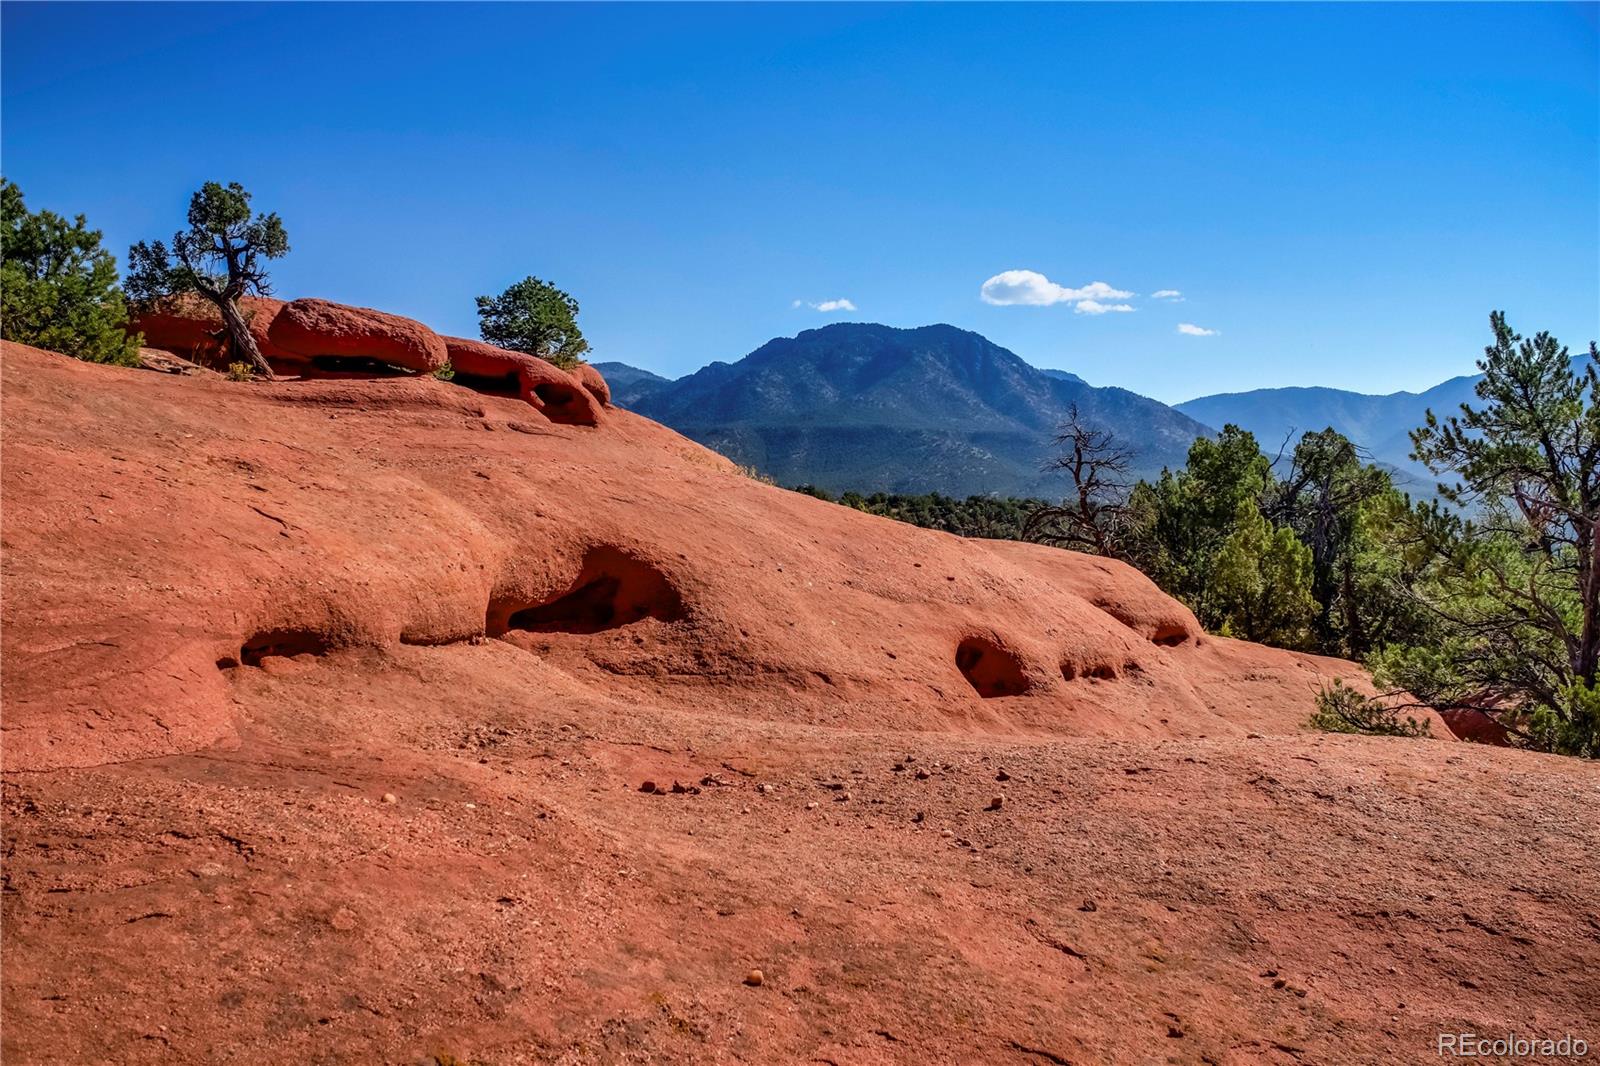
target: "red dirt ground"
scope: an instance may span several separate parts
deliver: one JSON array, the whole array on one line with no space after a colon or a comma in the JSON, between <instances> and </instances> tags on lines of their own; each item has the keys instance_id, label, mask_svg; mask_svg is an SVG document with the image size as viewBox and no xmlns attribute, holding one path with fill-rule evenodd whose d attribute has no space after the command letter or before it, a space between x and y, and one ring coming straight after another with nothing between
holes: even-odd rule
<instances>
[{"instance_id":1,"label":"red dirt ground","mask_svg":"<svg viewBox=\"0 0 1600 1066\"><path fill-rule=\"evenodd\" d=\"M644 419L613 409L598 428L553 424L526 404L426 379L247 383L101 367L4 344L4 738L3 1055L9 1063L369 1062L1299 1063L1432 1061L1438 1031L1600 1036L1599 775L1593 765L1470 744L1320 736L1303 729L1316 688L1355 666L1202 635L1189 613L1130 568L1073 553L927 532L754 482L711 453Z\"/></svg>"}]
</instances>

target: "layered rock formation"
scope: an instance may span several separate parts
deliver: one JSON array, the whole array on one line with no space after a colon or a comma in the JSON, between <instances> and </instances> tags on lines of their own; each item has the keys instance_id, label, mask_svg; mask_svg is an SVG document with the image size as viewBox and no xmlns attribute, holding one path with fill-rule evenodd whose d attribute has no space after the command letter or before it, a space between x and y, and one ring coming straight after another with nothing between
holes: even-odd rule
<instances>
[{"instance_id":1,"label":"layered rock formation","mask_svg":"<svg viewBox=\"0 0 1600 1066\"><path fill-rule=\"evenodd\" d=\"M480 341L446 336L445 341L449 360L455 370L457 383L489 394L514 395L538 409L554 422L576 425L597 425L600 419L600 410L609 395L598 372L585 365L569 373L540 358L496 347ZM595 380L599 382L600 389L590 387Z\"/></svg>"},{"instance_id":2,"label":"layered rock formation","mask_svg":"<svg viewBox=\"0 0 1600 1066\"><path fill-rule=\"evenodd\" d=\"M362 359L420 373L430 373L443 367L448 359L444 339L419 322L366 308L350 307L318 299L298 299L284 306L274 317L268 331L268 341L309 361L320 357Z\"/></svg>"},{"instance_id":3,"label":"layered rock formation","mask_svg":"<svg viewBox=\"0 0 1600 1066\"><path fill-rule=\"evenodd\" d=\"M51 666L11 644L7 754L32 767L80 765L187 750L235 738L227 670L275 655L465 642L488 633L531 644L564 626L508 626L502 619L554 608L570 594L606 602L640 583L677 605L627 635L599 625L600 641L556 643L559 653L600 660L615 675L707 689L693 698L748 708L758 695L789 720L985 732L1169 736L1299 731L1318 683L1360 673L1348 664L1203 636L1191 613L1125 564L1033 545L966 540L869 516L740 477L727 461L642 418L617 412L595 433L598 402L570 376L540 360L453 338L439 344L466 379L516 379L510 393L537 407L422 376L255 385L104 371L11 345L6 358L19 367L8 395L13 483L35 517L71 511L89 483L104 491L62 565L21 573L7 586L8 601L37 627ZM44 558L69 549L53 524L30 522L13 528L13 552ZM308 348L306 320L287 304L268 333ZM993 670L1017 679L1001 701L983 700ZM962 671L964 641L982 641L982 665ZM108 558L124 580L106 582ZM573 611L615 610L598 601Z\"/></svg>"},{"instance_id":4,"label":"layered rock formation","mask_svg":"<svg viewBox=\"0 0 1600 1066\"><path fill-rule=\"evenodd\" d=\"M239 301L241 310L262 353L277 375L307 379L365 379L388 374L429 374L451 364L459 376L458 385L494 394L518 396L558 423L597 426L601 409L610 405L610 391L601 373L585 364L570 373L535 357L472 340L444 337L420 322L399 315L317 299L288 301L246 296ZM198 296L186 295L164 300L134 317L128 329L144 333L146 346L200 363L218 366L226 357L225 328L216 306Z\"/></svg>"},{"instance_id":5,"label":"layered rock formation","mask_svg":"<svg viewBox=\"0 0 1600 1066\"><path fill-rule=\"evenodd\" d=\"M1213 637L1139 573L1114 562L1038 546L962 539L866 515L747 479L723 458L625 410L583 426L552 410L599 400L565 374L577 398L538 407L537 367L447 339L451 359L503 384L479 393L426 375L249 383L91 365L7 343L3 356L5 946L3 1051L7 1061L957 1062L1391 1062L1431 1057L1437 1031L1582 1030L1600 996L1590 885L1599 848L1592 766L1477 745L1309 735L1304 726L1316 689L1357 666Z\"/></svg>"}]
</instances>

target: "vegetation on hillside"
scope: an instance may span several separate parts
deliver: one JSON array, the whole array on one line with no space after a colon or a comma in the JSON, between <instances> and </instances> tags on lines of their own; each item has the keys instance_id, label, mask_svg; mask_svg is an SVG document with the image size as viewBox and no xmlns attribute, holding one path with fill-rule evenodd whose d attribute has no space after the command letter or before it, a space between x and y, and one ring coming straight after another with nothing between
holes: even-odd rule
<instances>
[{"instance_id":1,"label":"vegetation on hillside","mask_svg":"<svg viewBox=\"0 0 1600 1066\"><path fill-rule=\"evenodd\" d=\"M530 276L510 286L498 296L480 296L476 299L482 341L496 346L536 356L564 369L571 369L582 363L589 347L577 324L578 302L571 295L536 277Z\"/></svg>"},{"instance_id":2,"label":"vegetation on hillside","mask_svg":"<svg viewBox=\"0 0 1600 1066\"><path fill-rule=\"evenodd\" d=\"M1490 318L1494 339L1479 365L1485 376L1475 389L1482 405L1463 404L1459 414L1442 419L1430 411L1425 425L1412 433L1415 457L1444 479L1439 493L1455 510L1437 506L1410 511L1390 549L1422 560L1422 572L1408 590L1432 615L1431 641L1397 642L1381 647L1371 660L1376 678L1432 707L1484 709L1521 744L1542 750L1600 758L1600 559L1596 559L1600 527L1600 357L1594 343L1577 373L1567 349L1546 332L1525 340L1497 313Z\"/></svg>"},{"instance_id":3,"label":"vegetation on hillside","mask_svg":"<svg viewBox=\"0 0 1600 1066\"><path fill-rule=\"evenodd\" d=\"M960 499L936 493L916 495L876 493L867 495L849 491L837 497L825 490L812 485L801 485L795 490L831 502L836 502L865 512L963 536L996 539L1025 540L1024 530L1031 514L1049 504L1046 500L1028 498L972 496Z\"/></svg>"},{"instance_id":4,"label":"vegetation on hillside","mask_svg":"<svg viewBox=\"0 0 1600 1066\"><path fill-rule=\"evenodd\" d=\"M1056 438L1062 452L1052 466L1065 472L1077 490L1060 502L1006 498L843 494L839 502L873 513L963 535L1039 541L1109 555L1131 562L1192 609L1208 630L1274 645L1365 660L1385 694L1370 700L1345 687L1323 693L1314 722L1325 729L1414 736L1421 730L1406 712L1421 707L1481 710L1501 726L1512 743L1543 751L1600 758L1600 386L1593 343L1588 361L1577 361L1548 333L1524 340L1496 312L1476 394L1483 403L1442 419L1433 413L1412 435L1415 459L1443 478L1439 501L1415 502L1396 489L1387 471L1367 461L1350 441L1332 429L1304 434L1289 454L1268 458L1253 435L1235 426L1193 443L1184 466L1126 486L1127 454L1112 436L1069 420Z\"/></svg>"},{"instance_id":5,"label":"vegetation on hillside","mask_svg":"<svg viewBox=\"0 0 1600 1066\"><path fill-rule=\"evenodd\" d=\"M27 209L22 191L15 183L0 177L0 337L96 362L128 365L137 361L141 338L126 333L126 302L119 286L114 256L102 247L100 231L89 229L82 214L70 220L47 210L34 212Z\"/></svg>"},{"instance_id":6,"label":"vegetation on hillside","mask_svg":"<svg viewBox=\"0 0 1600 1066\"><path fill-rule=\"evenodd\" d=\"M228 334L232 361L246 364L264 378L275 376L260 350L238 305L240 296L271 293L264 260L282 257L290 249L281 219L275 213L251 215L251 194L238 183L207 182L192 196L187 216L188 228L174 234L170 248L162 241L140 242L130 247L127 289L134 302L147 306L165 298L193 292L217 306Z\"/></svg>"}]
</instances>

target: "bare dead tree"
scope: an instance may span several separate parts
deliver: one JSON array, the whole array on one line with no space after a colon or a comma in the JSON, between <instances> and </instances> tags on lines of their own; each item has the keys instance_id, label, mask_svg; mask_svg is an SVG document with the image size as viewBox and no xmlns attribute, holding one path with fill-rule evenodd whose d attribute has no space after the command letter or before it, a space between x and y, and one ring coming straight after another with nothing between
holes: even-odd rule
<instances>
[{"instance_id":1,"label":"bare dead tree","mask_svg":"<svg viewBox=\"0 0 1600 1066\"><path fill-rule=\"evenodd\" d=\"M1112 431L1089 426L1074 403L1052 440L1060 452L1044 465L1044 471L1064 473L1072 485L1072 493L1059 504L1040 507L1026 519L1021 538L1121 558L1121 539L1127 525L1127 506L1130 489L1129 474L1134 453L1120 444Z\"/></svg>"}]
</instances>

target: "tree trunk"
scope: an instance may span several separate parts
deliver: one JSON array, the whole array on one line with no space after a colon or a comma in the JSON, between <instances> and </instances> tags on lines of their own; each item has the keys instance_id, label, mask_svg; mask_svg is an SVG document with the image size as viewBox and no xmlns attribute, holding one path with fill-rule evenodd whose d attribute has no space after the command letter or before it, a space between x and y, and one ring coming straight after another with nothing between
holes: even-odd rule
<instances>
[{"instance_id":1,"label":"tree trunk","mask_svg":"<svg viewBox=\"0 0 1600 1066\"><path fill-rule=\"evenodd\" d=\"M1581 618L1578 637L1578 650L1573 663L1575 677L1589 687L1594 687L1600 670L1600 559L1596 558L1597 541L1596 528L1600 526L1600 518L1580 525L1577 547L1579 557L1578 578Z\"/></svg>"},{"instance_id":2,"label":"tree trunk","mask_svg":"<svg viewBox=\"0 0 1600 1066\"><path fill-rule=\"evenodd\" d=\"M1366 651L1356 596L1353 561L1347 558L1343 562L1342 571L1343 601L1348 655L1353 658L1363 657Z\"/></svg>"},{"instance_id":3,"label":"tree trunk","mask_svg":"<svg viewBox=\"0 0 1600 1066\"><path fill-rule=\"evenodd\" d=\"M226 296L217 302L230 338L231 350L236 360L248 362L256 373L269 380L275 380L275 375L267 361L260 351L251 332L234 299Z\"/></svg>"}]
</instances>

